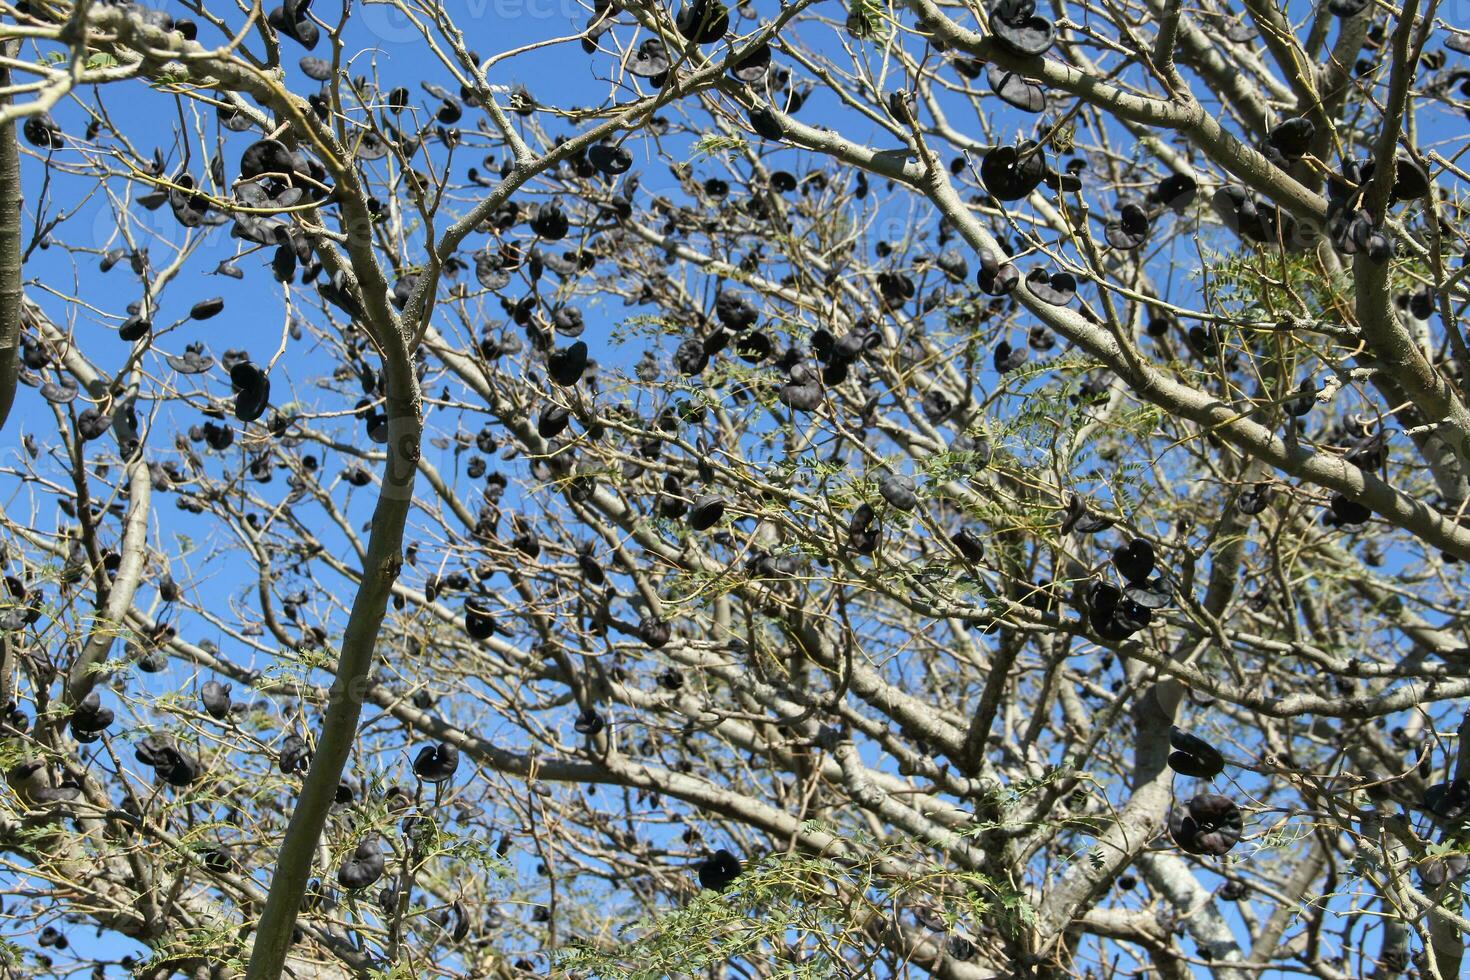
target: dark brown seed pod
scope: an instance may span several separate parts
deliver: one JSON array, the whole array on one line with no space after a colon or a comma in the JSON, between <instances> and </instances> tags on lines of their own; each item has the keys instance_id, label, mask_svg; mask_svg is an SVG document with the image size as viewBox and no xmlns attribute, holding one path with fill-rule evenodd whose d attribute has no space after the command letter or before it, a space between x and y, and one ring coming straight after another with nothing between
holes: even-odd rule
<instances>
[{"instance_id":1,"label":"dark brown seed pod","mask_svg":"<svg viewBox=\"0 0 1470 980\"><path fill-rule=\"evenodd\" d=\"M902 474L886 474L880 480L878 486L879 492L883 499L896 509L905 512L912 511L917 505L918 501L915 484L912 478Z\"/></svg>"},{"instance_id":2,"label":"dark brown seed pod","mask_svg":"<svg viewBox=\"0 0 1470 980\"><path fill-rule=\"evenodd\" d=\"M338 883L343 887L354 891L369 887L381 878L385 869L385 858L376 839L368 838L358 844L354 851L339 867L337 874Z\"/></svg>"},{"instance_id":3,"label":"dark brown seed pod","mask_svg":"<svg viewBox=\"0 0 1470 980\"><path fill-rule=\"evenodd\" d=\"M640 639L651 649L658 649L666 645L671 638L672 632L669 624L651 615L644 615L638 624L637 633Z\"/></svg>"},{"instance_id":4,"label":"dark brown seed pod","mask_svg":"<svg viewBox=\"0 0 1470 980\"><path fill-rule=\"evenodd\" d=\"M1206 741L1174 726L1170 727L1170 742L1174 750L1168 757L1169 768L1183 775L1206 779L1211 779L1223 772L1225 764L1222 754Z\"/></svg>"},{"instance_id":5,"label":"dark brown seed pod","mask_svg":"<svg viewBox=\"0 0 1470 980\"><path fill-rule=\"evenodd\" d=\"M1035 14L1035 0L1000 0L990 8L989 23L992 32L1001 46L1021 57L1039 57L1052 47L1055 37L1054 27L1050 21Z\"/></svg>"},{"instance_id":6,"label":"dark brown seed pod","mask_svg":"<svg viewBox=\"0 0 1470 980\"><path fill-rule=\"evenodd\" d=\"M581 379L588 365L588 348L585 342L578 341L568 346L555 350L548 358L548 373L554 382L564 387L571 387Z\"/></svg>"},{"instance_id":7,"label":"dark brown seed pod","mask_svg":"<svg viewBox=\"0 0 1470 980\"><path fill-rule=\"evenodd\" d=\"M438 743L433 745L427 745L421 748L413 763L413 771L421 781L433 783L445 782L452 778L459 765L460 755L458 748L451 743Z\"/></svg>"},{"instance_id":8,"label":"dark brown seed pod","mask_svg":"<svg viewBox=\"0 0 1470 980\"><path fill-rule=\"evenodd\" d=\"M261 369L246 359L236 363L230 369L231 380L236 396L234 413L237 419L243 422L254 421L262 415L269 402L270 392L269 379Z\"/></svg>"},{"instance_id":9,"label":"dark brown seed pod","mask_svg":"<svg viewBox=\"0 0 1470 980\"><path fill-rule=\"evenodd\" d=\"M723 517L726 505L724 499L716 495L707 495L698 499L690 509L687 518L689 526L696 531L704 531L715 525Z\"/></svg>"},{"instance_id":10,"label":"dark brown seed pod","mask_svg":"<svg viewBox=\"0 0 1470 980\"><path fill-rule=\"evenodd\" d=\"M713 43L723 37L729 28L729 13L726 7L717 0L688 0L680 9L675 18L675 25L680 34L689 40L702 44Z\"/></svg>"},{"instance_id":11,"label":"dark brown seed pod","mask_svg":"<svg viewBox=\"0 0 1470 980\"><path fill-rule=\"evenodd\" d=\"M981 183L992 196L1001 201L1019 200L1026 197L1042 183L1048 170L1044 155L1035 141L1027 140L1018 145L1002 145L989 150L982 159L980 171Z\"/></svg>"},{"instance_id":12,"label":"dark brown seed pod","mask_svg":"<svg viewBox=\"0 0 1470 980\"><path fill-rule=\"evenodd\" d=\"M1238 806L1227 797L1214 794L1199 794L1180 805L1172 806L1168 815L1167 824L1170 836L1177 846L1189 853L1203 855L1222 856L1230 851L1241 838L1243 830L1243 816Z\"/></svg>"},{"instance_id":13,"label":"dark brown seed pod","mask_svg":"<svg viewBox=\"0 0 1470 980\"><path fill-rule=\"evenodd\" d=\"M470 596L464 603L465 627L467 634L473 639L480 641L487 640L495 630L494 621L484 600L477 596Z\"/></svg>"},{"instance_id":14,"label":"dark brown seed pod","mask_svg":"<svg viewBox=\"0 0 1470 980\"><path fill-rule=\"evenodd\" d=\"M1156 564L1155 552L1151 543L1141 538L1132 540L1114 550L1112 558L1115 565L1125 580L1132 584L1146 582L1152 574Z\"/></svg>"},{"instance_id":15,"label":"dark brown seed pod","mask_svg":"<svg viewBox=\"0 0 1470 980\"><path fill-rule=\"evenodd\" d=\"M727 850L721 849L699 865L698 876L701 886L706 889L723 892L733 884L743 872L743 865L736 856Z\"/></svg>"}]
</instances>

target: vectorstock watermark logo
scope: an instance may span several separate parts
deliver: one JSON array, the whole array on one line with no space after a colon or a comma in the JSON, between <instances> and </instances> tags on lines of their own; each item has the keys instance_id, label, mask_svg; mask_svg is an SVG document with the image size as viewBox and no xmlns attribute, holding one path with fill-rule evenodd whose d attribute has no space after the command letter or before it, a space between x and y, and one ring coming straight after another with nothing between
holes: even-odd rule
<instances>
[{"instance_id":1,"label":"vectorstock watermark logo","mask_svg":"<svg viewBox=\"0 0 1470 980\"><path fill-rule=\"evenodd\" d=\"M573 0L465 0L455 4L454 21L460 25L479 21L560 20L570 23L584 23L591 14L591 7ZM399 4L392 2L366 3L362 9L360 20L369 32L385 44L421 43L426 29L432 34L436 29L431 23L410 14Z\"/></svg>"}]
</instances>

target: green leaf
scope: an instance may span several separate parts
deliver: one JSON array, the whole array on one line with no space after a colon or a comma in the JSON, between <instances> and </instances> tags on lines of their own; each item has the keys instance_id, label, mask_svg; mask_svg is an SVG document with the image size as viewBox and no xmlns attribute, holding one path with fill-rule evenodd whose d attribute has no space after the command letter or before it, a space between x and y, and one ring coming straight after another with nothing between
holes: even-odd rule
<instances>
[{"instance_id":1,"label":"green leaf","mask_svg":"<svg viewBox=\"0 0 1470 980\"><path fill-rule=\"evenodd\" d=\"M697 159L702 156L710 156L721 155L738 150L745 146L745 141L739 137L715 134L710 134L702 137L692 147L692 158Z\"/></svg>"}]
</instances>

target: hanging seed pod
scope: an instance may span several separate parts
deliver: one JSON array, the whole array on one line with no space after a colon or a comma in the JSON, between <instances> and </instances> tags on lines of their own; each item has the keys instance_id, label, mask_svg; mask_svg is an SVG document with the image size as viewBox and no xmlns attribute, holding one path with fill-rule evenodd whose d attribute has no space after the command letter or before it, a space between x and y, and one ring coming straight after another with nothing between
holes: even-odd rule
<instances>
[{"instance_id":1,"label":"hanging seed pod","mask_svg":"<svg viewBox=\"0 0 1470 980\"><path fill-rule=\"evenodd\" d=\"M353 890L359 890L369 887L381 878L385 870L385 858L376 839L369 838L359 843L352 854L339 867L337 875L338 882L342 887Z\"/></svg>"},{"instance_id":2,"label":"hanging seed pod","mask_svg":"<svg viewBox=\"0 0 1470 980\"><path fill-rule=\"evenodd\" d=\"M1225 764L1222 754L1206 741L1184 731L1175 726L1171 726L1170 743L1174 750L1169 756L1167 761L1171 769L1183 775L1206 779L1211 779L1223 772Z\"/></svg>"},{"instance_id":3,"label":"hanging seed pod","mask_svg":"<svg viewBox=\"0 0 1470 980\"><path fill-rule=\"evenodd\" d=\"M448 743L439 743L434 745L425 746L420 750L413 763L414 774L423 782L440 783L450 780L459 766L460 753L457 747Z\"/></svg>"},{"instance_id":4,"label":"hanging seed pod","mask_svg":"<svg viewBox=\"0 0 1470 980\"><path fill-rule=\"evenodd\" d=\"M1222 856L1230 851L1241 838L1243 830L1243 816L1238 806L1228 798L1213 794L1200 794L1182 804L1170 807L1167 822L1170 838L1183 850L1191 854Z\"/></svg>"},{"instance_id":5,"label":"hanging seed pod","mask_svg":"<svg viewBox=\"0 0 1470 980\"><path fill-rule=\"evenodd\" d=\"M698 870L698 876L701 887L705 889L722 892L729 888L743 872L743 865L730 851L721 849L701 863Z\"/></svg>"}]
</instances>

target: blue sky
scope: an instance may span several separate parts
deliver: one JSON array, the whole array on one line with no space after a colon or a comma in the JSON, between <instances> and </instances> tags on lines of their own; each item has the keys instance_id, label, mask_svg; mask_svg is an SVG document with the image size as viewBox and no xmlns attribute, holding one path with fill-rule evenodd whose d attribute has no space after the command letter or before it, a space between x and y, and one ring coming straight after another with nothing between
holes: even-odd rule
<instances>
[{"instance_id":1,"label":"blue sky","mask_svg":"<svg viewBox=\"0 0 1470 980\"><path fill-rule=\"evenodd\" d=\"M155 323L162 326L185 316L192 303L217 294L226 300L225 313L203 325L187 325L158 346L176 354L187 340L204 340L215 355L236 346L262 361L275 351L286 323L285 290L268 277L268 252L242 259L241 265L253 272L244 282L204 273L235 254L238 242L217 231L190 259L190 273L169 288ZM65 304L42 297L43 286L65 295L77 292L115 317L100 324L83 316L75 325L84 350L102 366L118 365L128 350L111 329L138 288L125 263L106 276L97 271L95 259L56 247L34 251L26 269L32 295L57 317L65 316ZM456 17L470 46L482 54L579 32L587 13L569 0L468 0ZM433 102L416 87L426 68L421 39L382 5L362 5L346 34L356 73L375 63L383 88L408 85L417 99ZM527 54L489 72L491 83L527 87L538 100L556 105L596 105L607 98L610 86L587 70L592 63L573 41ZM179 111L171 97L130 85L103 94L114 120L148 153L151 139L171 139L158 121L173 125ZM272 377L273 401L336 406L334 397L314 390L310 382L327 359L305 345L291 344ZM618 348L610 339L621 318L638 311L614 303L585 305L589 328L583 338L606 364L627 368L642 347ZM225 549L206 562L201 551L174 577L200 579L207 601L224 603L247 583ZM111 208L94 195L52 233L56 239L75 245L109 246ZM20 435L32 431L43 444L54 425L50 411L31 389L23 389L12 423L0 441L0 464L17 448ZM870 122L839 110L832 94L818 90L801 114L806 121L839 124L849 138L891 144ZM161 547L169 535L188 535L213 548L229 548L226 542L205 537L203 524L173 509L173 499L162 497L156 518ZM85 181L55 176L46 219L83 201L89 188ZM645 193L678 193L662 163L634 150ZM1037 118L1002 109L989 116L1000 139L1033 134ZM40 165L29 157L24 164L28 222L34 219L42 178ZM156 233L178 243L181 234L166 207L141 219ZM901 230L909 219L909 202L901 197L884 207L882 226ZM797 173L823 164L789 148L776 151L780 165ZM429 457L447 478L463 465L460 455L428 447ZM295 64L301 49L287 41L283 45L289 78L310 92L317 84L304 80ZM149 684L191 687L191 675L177 664ZM54 114L64 128L76 132L85 123L76 105L62 105ZM171 409L160 420L164 446L177 428L193 421ZM359 491L347 509L354 524L366 519L371 494ZM225 146L226 171L232 171L247 140L231 135ZM0 499L10 514L29 513L27 490ZM213 394L226 394L224 375L217 371L205 382ZM180 159L180 148L165 142L162 147L170 172ZM208 633L203 624L185 617L179 623L197 639ZM49 505L42 505L37 525L48 528L52 518ZM87 942L84 928L67 930L79 948ZM161 265L167 250L155 243L152 253L155 267ZM963 120L957 99L949 99L953 122ZM347 463L343 458L323 460L328 473ZM761 16L775 11L775 3L754 4ZM479 164L478 154L465 153L460 165ZM212 143L216 129L207 117L205 131ZM346 549L345 541L323 533L329 542ZM870 50L868 56L875 71L883 66ZM932 232L933 221L921 216L919 224ZM1161 279L1169 256L1158 257ZM284 480L279 478L273 492L284 493ZM201 170L196 145L193 172ZM1100 211L1112 202L1093 202ZM605 56L595 64L610 66Z\"/></svg>"}]
</instances>

